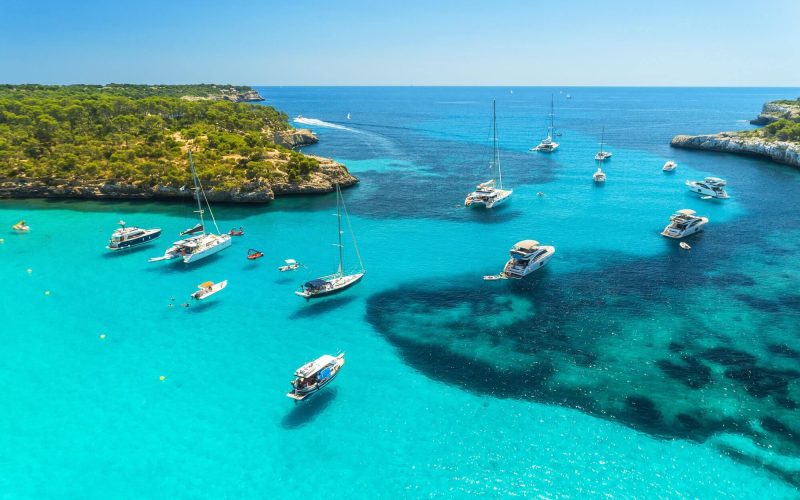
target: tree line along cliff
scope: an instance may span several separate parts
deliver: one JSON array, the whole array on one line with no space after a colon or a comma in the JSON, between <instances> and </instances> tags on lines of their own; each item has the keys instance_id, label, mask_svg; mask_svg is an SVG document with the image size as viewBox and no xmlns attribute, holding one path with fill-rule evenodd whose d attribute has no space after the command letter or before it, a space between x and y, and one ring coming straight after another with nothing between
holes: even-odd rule
<instances>
[{"instance_id":1,"label":"tree line along cliff","mask_svg":"<svg viewBox=\"0 0 800 500\"><path fill-rule=\"evenodd\" d=\"M321 159L304 155L287 147L316 141L314 134L296 132L289 124L287 116L271 107L241 103L224 97L205 99L209 95L224 96L233 87L219 86L227 91L215 94L214 86L147 86L135 85L85 86L2 85L0 89L0 177L7 187L1 194L9 195L9 182L18 182L22 185L56 179L71 185L109 183L140 189L144 192L167 192L190 183L186 152L191 146L200 179L214 191L269 188L272 184L285 186L289 192L313 192L294 186L313 181L324 192L334 185L326 179L332 175L345 186L357 182L343 166ZM326 162L326 169L320 169L320 159ZM197 100L183 99L187 96L203 97ZM250 87L241 87L237 91L248 92Z\"/></svg>"}]
</instances>

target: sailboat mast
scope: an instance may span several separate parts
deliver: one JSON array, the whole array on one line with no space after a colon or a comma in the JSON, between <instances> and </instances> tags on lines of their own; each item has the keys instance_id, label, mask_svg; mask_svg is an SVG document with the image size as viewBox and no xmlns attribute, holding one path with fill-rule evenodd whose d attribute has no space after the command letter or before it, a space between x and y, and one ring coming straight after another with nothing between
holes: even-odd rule
<instances>
[{"instance_id":1,"label":"sailboat mast","mask_svg":"<svg viewBox=\"0 0 800 500\"><path fill-rule=\"evenodd\" d=\"M338 274L341 276L343 275L343 249L342 240L341 217L341 209L340 205L341 195L339 184L337 182L336 186L337 200L337 216L338 236L339 258Z\"/></svg>"},{"instance_id":2,"label":"sailboat mast","mask_svg":"<svg viewBox=\"0 0 800 500\"><path fill-rule=\"evenodd\" d=\"M498 185L500 189L503 189L501 166L500 167L499 151L497 138L496 115L496 102L497 101L493 100L493 162L497 168L498 178Z\"/></svg>"},{"instance_id":3,"label":"sailboat mast","mask_svg":"<svg viewBox=\"0 0 800 500\"><path fill-rule=\"evenodd\" d=\"M203 227L202 233L205 233L204 222L204 216L203 218L204 211L201 204L200 193L201 189L193 161L191 150L188 151L189 156L190 168L194 185L194 192L198 208L197 212L199 215L201 227Z\"/></svg>"},{"instance_id":4,"label":"sailboat mast","mask_svg":"<svg viewBox=\"0 0 800 500\"><path fill-rule=\"evenodd\" d=\"M551 93L551 111L550 115L551 121L550 128L550 132L549 136L554 138L554 97Z\"/></svg>"},{"instance_id":5,"label":"sailboat mast","mask_svg":"<svg viewBox=\"0 0 800 500\"><path fill-rule=\"evenodd\" d=\"M604 126L602 127L601 138L600 150L601 154L603 152L604 138Z\"/></svg>"}]
</instances>

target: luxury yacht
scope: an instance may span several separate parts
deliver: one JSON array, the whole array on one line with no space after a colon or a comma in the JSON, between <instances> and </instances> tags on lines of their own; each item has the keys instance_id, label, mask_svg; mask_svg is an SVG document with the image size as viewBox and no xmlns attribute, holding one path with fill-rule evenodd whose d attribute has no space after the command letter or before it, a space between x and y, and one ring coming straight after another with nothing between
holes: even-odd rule
<instances>
[{"instance_id":1,"label":"luxury yacht","mask_svg":"<svg viewBox=\"0 0 800 500\"><path fill-rule=\"evenodd\" d=\"M678 167L677 163L671 160L669 161L668 161L663 165L662 170L665 172L669 172L673 171Z\"/></svg>"},{"instance_id":2,"label":"luxury yacht","mask_svg":"<svg viewBox=\"0 0 800 500\"><path fill-rule=\"evenodd\" d=\"M161 228L144 229L134 226L126 227L126 223L122 220L117 223L121 226L113 232L107 247L110 250L119 250L127 248L131 248L155 240L161 236Z\"/></svg>"},{"instance_id":3,"label":"luxury yacht","mask_svg":"<svg viewBox=\"0 0 800 500\"><path fill-rule=\"evenodd\" d=\"M685 183L689 190L705 197L724 199L730 198L724 188L726 185L726 181L720 178L711 177L707 177L702 181L695 181L687 180Z\"/></svg>"},{"instance_id":4,"label":"luxury yacht","mask_svg":"<svg viewBox=\"0 0 800 500\"><path fill-rule=\"evenodd\" d=\"M192 235L184 239L174 242L172 246L166 250L163 256L149 259L150 262L175 259L179 257L187 264L207 257L231 246L231 236L220 232L209 203L205 195L194 165L190 150L189 157L190 169L194 184L194 195L197 203L199 223L193 227L181 233L181 235ZM204 210L202 201L204 201L217 233L205 232Z\"/></svg>"},{"instance_id":5,"label":"luxury yacht","mask_svg":"<svg viewBox=\"0 0 800 500\"><path fill-rule=\"evenodd\" d=\"M490 167L492 174L496 177L477 185L476 190L468 194L465 200L464 204L468 207L472 205L482 205L488 208L492 208L506 200L513 194L513 190L503 188L502 173L501 169L497 137L496 116L496 105L493 101L493 155Z\"/></svg>"},{"instance_id":6,"label":"luxury yacht","mask_svg":"<svg viewBox=\"0 0 800 500\"><path fill-rule=\"evenodd\" d=\"M604 183L606 180L606 174L602 171L601 167L598 167L597 171L593 174L593 179L595 183Z\"/></svg>"},{"instance_id":7,"label":"luxury yacht","mask_svg":"<svg viewBox=\"0 0 800 500\"><path fill-rule=\"evenodd\" d=\"M555 247L551 246L541 246L538 241L532 240L524 240L515 244L510 251L510 259L506 264L502 274L510 278L520 279L545 265L555 252Z\"/></svg>"},{"instance_id":8,"label":"luxury yacht","mask_svg":"<svg viewBox=\"0 0 800 500\"><path fill-rule=\"evenodd\" d=\"M291 382L293 389L286 395L296 401L301 401L307 398L327 385L334 379L345 362L344 353L342 353L337 356L323 355L297 369L294 374L295 378Z\"/></svg>"},{"instance_id":9,"label":"luxury yacht","mask_svg":"<svg viewBox=\"0 0 800 500\"><path fill-rule=\"evenodd\" d=\"M670 224L660 233L664 236L672 238L679 239L701 231L708 222L709 218L695 215L695 211L688 209L682 209L673 214L670 218Z\"/></svg>"},{"instance_id":10,"label":"luxury yacht","mask_svg":"<svg viewBox=\"0 0 800 500\"><path fill-rule=\"evenodd\" d=\"M555 135L554 122L554 108L553 97L551 94L551 103L550 124L548 128L548 134L546 138L542 140L539 144L531 149L531 151L545 152L548 153L555 151L560 145L553 140L553 136Z\"/></svg>"}]
</instances>

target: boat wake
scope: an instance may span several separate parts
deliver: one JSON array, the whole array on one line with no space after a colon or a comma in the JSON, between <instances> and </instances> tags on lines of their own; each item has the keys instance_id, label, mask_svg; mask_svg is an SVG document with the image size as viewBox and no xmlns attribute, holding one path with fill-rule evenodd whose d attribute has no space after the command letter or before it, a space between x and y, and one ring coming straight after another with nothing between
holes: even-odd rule
<instances>
[{"instance_id":1,"label":"boat wake","mask_svg":"<svg viewBox=\"0 0 800 500\"><path fill-rule=\"evenodd\" d=\"M335 129L353 132L359 132L346 126L344 126L314 118L307 118L300 116L293 118L293 122L307 125Z\"/></svg>"}]
</instances>

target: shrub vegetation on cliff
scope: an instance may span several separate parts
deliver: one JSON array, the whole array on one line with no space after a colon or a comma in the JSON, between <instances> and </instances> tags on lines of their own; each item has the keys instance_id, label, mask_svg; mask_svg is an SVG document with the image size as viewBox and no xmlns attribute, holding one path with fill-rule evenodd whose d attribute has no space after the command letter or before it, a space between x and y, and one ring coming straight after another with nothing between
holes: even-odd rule
<instances>
[{"instance_id":1,"label":"shrub vegetation on cliff","mask_svg":"<svg viewBox=\"0 0 800 500\"><path fill-rule=\"evenodd\" d=\"M763 136L768 138L772 138L784 141L789 141L800 142L800 123L784 119L782 119L765 126L761 129Z\"/></svg>"},{"instance_id":2,"label":"shrub vegetation on cliff","mask_svg":"<svg viewBox=\"0 0 800 500\"><path fill-rule=\"evenodd\" d=\"M132 85L100 86L76 86L2 85L0 89L0 177L19 178L86 180L112 180L136 184L181 186L189 182L185 149L191 144L200 177L208 184L231 189L255 179L287 179L291 182L305 178L320 166L317 161L274 143L274 133L290 129L287 116L271 107L221 101L189 101L179 98L188 90L205 93L207 86L150 86Z\"/></svg>"}]
</instances>

